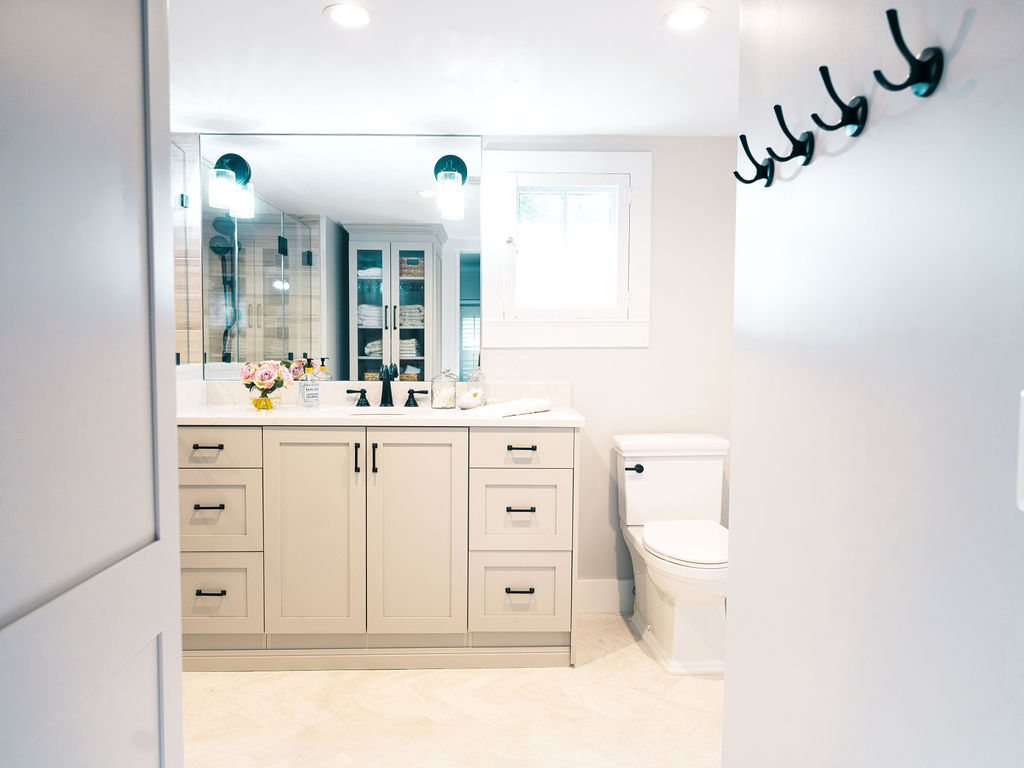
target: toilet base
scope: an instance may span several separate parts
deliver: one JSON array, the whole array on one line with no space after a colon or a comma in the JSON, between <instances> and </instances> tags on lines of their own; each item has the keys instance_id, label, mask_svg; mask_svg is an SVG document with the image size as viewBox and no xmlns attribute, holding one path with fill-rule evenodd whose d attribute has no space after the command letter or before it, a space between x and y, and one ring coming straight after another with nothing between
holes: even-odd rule
<instances>
[{"instance_id":1,"label":"toilet base","mask_svg":"<svg viewBox=\"0 0 1024 768\"><path fill-rule=\"evenodd\" d=\"M675 659L663 648L656 635L653 628L645 619L638 609L630 616L625 617L632 634L664 668L669 674L689 676L709 676L724 675L725 669L724 659L699 659L691 658L683 660Z\"/></svg>"}]
</instances>

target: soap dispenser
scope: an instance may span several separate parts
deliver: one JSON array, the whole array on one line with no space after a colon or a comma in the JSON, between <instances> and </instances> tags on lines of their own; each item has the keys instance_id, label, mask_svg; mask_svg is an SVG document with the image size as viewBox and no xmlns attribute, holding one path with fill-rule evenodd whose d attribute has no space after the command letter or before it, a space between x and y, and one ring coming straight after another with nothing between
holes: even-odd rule
<instances>
[{"instance_id":1,"label":"soap dispenser","mask_svg":"<svg viewBox=\"0 0 1024 768\"><path fill-rule=\"evenodd\" d=\"M319 373L318 371L317 377L319 381L328 381L332 379L331 374L327 371L325 362L328 357L321 357L320 360Z\"/></svg>"},{"instance_id":2,"label":"soap dispenser","mask_svg":"<svg viewBox=\"0 0 1024 768\"><path fill-rule=\"evenodd\" d=\"M306 358L304 365L304 372L299 381L299 399L302 406L307 407L315 407L319 406L319 381L314 373L313 364L313 360Z\"/></svg>"}]
</instances>

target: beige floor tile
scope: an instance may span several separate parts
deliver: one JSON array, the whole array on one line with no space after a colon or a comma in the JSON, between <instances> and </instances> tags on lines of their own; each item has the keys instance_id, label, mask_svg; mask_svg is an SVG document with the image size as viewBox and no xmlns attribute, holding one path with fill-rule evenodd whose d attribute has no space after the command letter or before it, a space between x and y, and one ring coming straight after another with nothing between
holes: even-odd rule
<instances>
[{"instance_id":1,"label":"beige floor tile","mask_svg":"<svg viewBox=\"0 0 1024 768\"><path fill-rule=\"evenodd\" d=\"M491 768L604 767L715 768L720 765L722 679L671 677L634 640L621 616L591 613L577 618L580 643L576 668L489 670L416 670L214 673L184 673L186 768Z\"/></svg>"}]
</instances>

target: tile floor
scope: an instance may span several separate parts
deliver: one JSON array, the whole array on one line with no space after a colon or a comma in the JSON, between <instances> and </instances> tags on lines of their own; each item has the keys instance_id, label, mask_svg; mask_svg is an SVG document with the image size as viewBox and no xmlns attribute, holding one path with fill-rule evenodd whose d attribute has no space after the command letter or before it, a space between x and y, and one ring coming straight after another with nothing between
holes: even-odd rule
<instances>
[{"instance_id":1,"label":"tile floor","mask_svg":"<svg viewBox=\"0 0 1024 768\"><path fill-rule=\"evenodd\" d=\"M321 768L348 766L380 768L541 768L655 766L662 768L717 768L720 764L723 678L670 677L635 641L620 615L588 614L577 617L580 642L577 668L538 669L184 673L186 768Z\"/></svg>"}]
</instances>

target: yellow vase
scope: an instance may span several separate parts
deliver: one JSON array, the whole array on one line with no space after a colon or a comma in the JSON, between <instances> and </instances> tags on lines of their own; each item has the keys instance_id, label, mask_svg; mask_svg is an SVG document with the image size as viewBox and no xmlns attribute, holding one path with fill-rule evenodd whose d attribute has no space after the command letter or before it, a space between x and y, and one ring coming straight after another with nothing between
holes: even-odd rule
<instances>
[{"instance_id":1,"label":"yellow vase","mask_svg":"<svg viewBox=\"0 0 1024 768\"><path fill-rule=\"evenodd\" d=\"M251 402L257 410L271 410L274 406L276 404L277 398L263 397L257 397L255 398L251 398Z\"/></svg>"}]
</instances>

